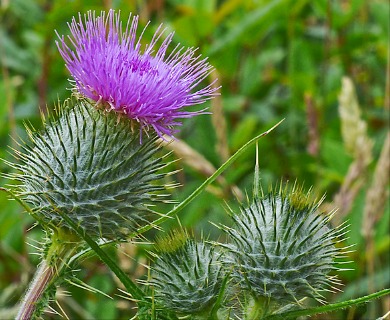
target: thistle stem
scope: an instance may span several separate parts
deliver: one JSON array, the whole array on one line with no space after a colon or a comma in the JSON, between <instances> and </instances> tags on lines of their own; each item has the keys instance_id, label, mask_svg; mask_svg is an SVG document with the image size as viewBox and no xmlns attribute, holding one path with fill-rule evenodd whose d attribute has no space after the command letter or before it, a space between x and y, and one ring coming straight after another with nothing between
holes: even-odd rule
<instances>
[{"instance_id":1,"label":"thistle stem","mask_svg":"<svg viewBox=\"0 0 390 320\"><path fill-rule=\"evenodd\" d=\"M25 320L34 319L40 315L44 311L44 307L47 305L48 301L55 292L55 283L62 274L62 272L67 265L70 259L78 249L80 244L79 239L73 234L68 231L58 229L51 234L50 239L50 243L45 257L41 262L21 302L18 314L15 319L18 320ZM50 287L52 287L54 291L49 291Z\"/></svg>"},{"instance_id":2,"label":"thistle stem","mask_svg":"<svg viewBox=\"0 0 390 320\"><path fill-rule=\"evenodd\" d=\"M19 311L15 319L18 320L27 320L31 319L37 305L41 299L49 283L56 277L56 273L53 267L49 266L46 260L43 260L40 264L28 289L25 295L22 300Z\"/></svg>"}]
</instances>

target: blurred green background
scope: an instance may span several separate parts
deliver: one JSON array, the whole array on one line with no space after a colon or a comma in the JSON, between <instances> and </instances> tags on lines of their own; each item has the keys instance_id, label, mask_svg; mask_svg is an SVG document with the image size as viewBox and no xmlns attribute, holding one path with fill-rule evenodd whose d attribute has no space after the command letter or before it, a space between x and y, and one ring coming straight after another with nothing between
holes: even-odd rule
<instances>
[{"instance_id":1,"label":"blurred green background","mask_svg":"<svg viewBox=\"0 0 390 320\"><path fill-rule=\"evenodd\" d=\"M335 225L347 219L351 226L346 245L355 244L347 260L354 260L347 266L354 270L339 274L344 284L343 292L327 295L331 302L360 296L390 286L389 185L389 141L387 137L389 125L389 2L385 0L225 0L86 1L44 0L2 0L0 10L0 158L11 160L10 148L21 148L15 141L26 138L24 123L29 122L40 128L40 111L52 110L56 104L70 96L69 75L57 50L55 29L60 35L68 32L67 23L73 16L91 10L120 9L124 23L131 12L140 16L139 34L150 19L142 41L146 44L160 23L175 34L171 50L178 43L184 46L199 47L198 52L207 57L216 70L208 81L218 77L222 95L207 105L213 113L185 120L177 142L169 147L181 160L172 165L172 170L183 169L171 178L182 186L172 191L172 199L184 199L233 153L252 137L266 130L284 117L284 122L271 133L259 141L259 163L263 189L282 180L299 181L319 195L326 194L324 211L339 207L334 220ZM9 201L4 193L0 193L0 319L12 318L18 301L34 271L39 258L36 254L44 233L15 201ZM208 222L228 221L223 204L237 208L238 199L245 202L246 193L251 197L256 150L252 148L224 173L222 177L180 214L179 219L183 225L218 239L219 231ZM131 302L118 296L118 282L99 260L91 258L80 264L79 279L111 295L112 299L70 286L59 289L58 302L70 319L129 319L134 313ZM376 319L390 310L390 298L386 297L369 304L336 313L318 316L314 319ZM147 273L140 263L147 263L144 251L150 247L130 245L121 246L119 252L112 251L123 268L135 279ZM0 161L0 171L7 173L10 169ZM59 315L46 313L44 319L57 319ZM166 229L174 227L176 220L162 226ZM59 307L52 303L53 308L62 314ZM0 186L8 182L0 177ZM155 232L146 235L152 241ZM168 206L158 209L167 211Z\"/></svg>"}]
</instances>

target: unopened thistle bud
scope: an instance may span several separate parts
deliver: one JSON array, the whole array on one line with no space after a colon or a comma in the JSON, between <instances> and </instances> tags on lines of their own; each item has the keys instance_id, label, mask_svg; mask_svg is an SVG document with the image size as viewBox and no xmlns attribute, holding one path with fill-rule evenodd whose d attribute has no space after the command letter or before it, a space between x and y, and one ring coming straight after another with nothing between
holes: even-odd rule
<instances>
[{"instance_id":1,"label":"unopened thistle bud","mask_svg":"<svg viewBox=\"0 0 390 320\"><path fill-rule=\"evenodd\" d=\"M152 267L151 272L152 278L149 283L154 287L156 300L164 307L169 310L177 312L180 315L209 315L220 293L223 282L223 274L221 262L221 254L215 250L213 246L203 241L198 242L190 238L185 231L180 231L162 239L157 243L157 257L155 263Z\"/></svg>"},{"instance_id":2,"label":"unopened thistle bud","mask_svg":"<svg viewBox=\"0 0 390 320\"><path fill-rule=\"evenodd\" d=\"M334 229L330 226L329 222L331 215L321 213L319 209L320 202L309 201L310 193L304 194L301 189L294 187L291 191L281 186L278 192L272 191L266 196L255 195L252 203L238 213L231 212L233 227L222 226L232 242L226 246L230 252L226 264L232 271L232 275L241 290L249 295L253 299L251 309L259 309L251 314L264 315L287 304L300 304L301 299L309 297L322 301L321 291L331 290L338 280L328 274L333 270L337 269L334 265L335 258L339 257L344 250L335 245L344 234L345 228L341 227Z\"/></svg>"}]
</instances>

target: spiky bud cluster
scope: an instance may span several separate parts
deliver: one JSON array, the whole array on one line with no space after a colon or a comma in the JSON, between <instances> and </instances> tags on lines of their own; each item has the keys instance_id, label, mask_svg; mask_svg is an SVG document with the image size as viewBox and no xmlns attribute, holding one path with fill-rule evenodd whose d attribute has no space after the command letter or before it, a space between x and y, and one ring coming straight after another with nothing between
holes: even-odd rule
<instances>
[{"instance_id":1,"label":"spiky bud cluster","mask_svg":"<svg viewBox=\"0 0 390 320\"><path fill-rule=\"evenodd\" d=\"M78 100L76 104L69 102L62 108L57 117L51 116L45 120L43 132L37 132L32 128L28 129L31 146L22 145L23 151L15 151L15 156L20 160L19 164L9 163L19 171L11 177L20 182L17 188L18 195L31 205L32 212L43 225L50 228L69 227L61 216L65 214L86 231L90 236L114 239L125 237L147 218L148 204L158 199L155 192L165 187L154 183L163 176L158 171L163 165L159 158L154 157L159 148L155 144L156 138L145 139L141 145L139 131L132 132L128 119L121 119L116 115L97 110L85 100Z\"/></svg>"},{"instance_id":2,"label":"spiky bud cluster","mask_svg":"<svg viewBox=\"0 0 390 320\"><path fill-rule=\"evenodd\" d=\"M152 278L149 283L154 287L156 300L160 302L163 307L183 315L192 315L207 314L212 308L217 299L221 289L223 281L221 258L220 253L215 250L215 247L204 241L196 241L190 238L186 232L181 230L159 240L157 244L157 258L151 272Z\"/></svg>"},{"instance_id":3,"label":"spiky bud cluster","mask_svg":"<svg viewBox=\"0 0 390 320\"><path fill-rule=\"evenodd\" d=\"M310 201L310 193L304 194L299 187L292 190L280 187L278 191L272 191L266 196L255 195L252 203L246 208L241 208L240 214L230 213L234 223L232 227L222 226L231 239L231 243L227 247L230 253L226 260L227 267L232 270L232 276L237 282L241 290L248 292L253 299L264 302L268 307L277 305L281 306L291 303L298 303L302 298L309 297L321 300L321 291L331 289L337 280L333 277L329 276L329 272L334 269L334 259L341 255L342 250L335 245L343 234L345 228L338 228L334 229L329 226L330 215L321 214L319 208L320 202Z\"/></svg>"}]
</instances>

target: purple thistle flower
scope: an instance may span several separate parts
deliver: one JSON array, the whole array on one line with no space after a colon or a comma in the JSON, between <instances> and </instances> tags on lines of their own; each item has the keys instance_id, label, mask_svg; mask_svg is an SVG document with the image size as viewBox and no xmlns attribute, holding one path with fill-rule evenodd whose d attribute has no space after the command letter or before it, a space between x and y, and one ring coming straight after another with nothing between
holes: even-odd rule
<instances>
[{"instance_id":1,"label":"purple thistle flower","mask_svg":"<svg viewBox=\"0 0 390 320\"><path fill-rule=\"evenodd\" d=\"M68 25L72 34L68 38L72 47L67 44L64 37L57 34L60 39L57 46L66 63L67 67L74 79L77 90L84 96L97 102L97 106L102 106L108 111L113 110L139 122L141 130L153 127L159 136L166 134L170 136L177 131L173 128L181 124L177 118L187 118L204 113L205 109L197 111L183 111L184 107L202 103L216 95L218 89L210 84L196 91L197 86L211 73L212 69L207 60L195 55L196 49L192 48L185 49L177 45L167 57L166 52L174 33L168 34L155 54L153 49L165 30L160 25L154 35L150 44L141 51L141 38L145 28L140 37L136 40L136 33L138 22L138 16L129 17L125 30L123 31L119 13L110 10L107 15L102 11L100 16L95 17L95 11L88 11L83 20L80 13L78 21L73 17L72 22Z\"/></svg>"}]
</instances>

